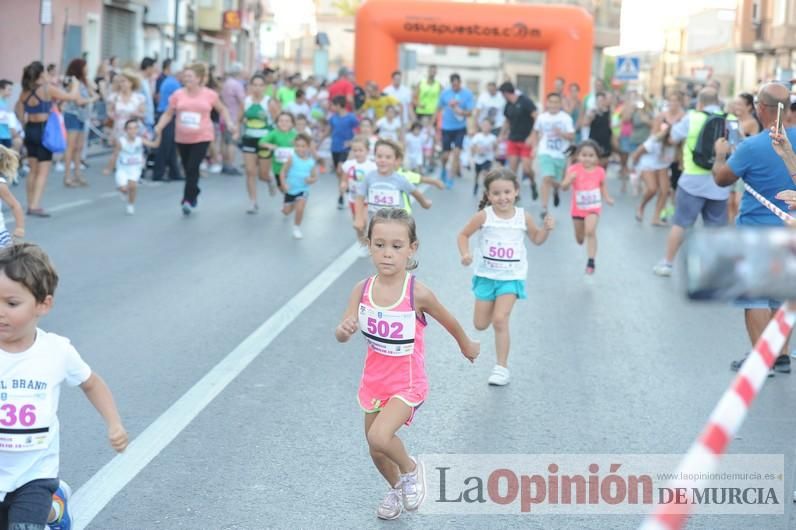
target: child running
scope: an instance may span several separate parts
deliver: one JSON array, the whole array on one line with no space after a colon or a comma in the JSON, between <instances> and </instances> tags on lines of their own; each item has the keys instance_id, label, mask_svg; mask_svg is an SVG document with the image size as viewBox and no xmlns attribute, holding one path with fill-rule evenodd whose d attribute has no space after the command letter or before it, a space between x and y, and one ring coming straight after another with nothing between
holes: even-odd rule
<instances>
[{"instance_id":1,"label":"child running","mask_svg":"<svg viewBox=\"0 0 796 530\"><path fill-rule=\"evenodd\" d=\"M567 113L562 111L562 101L559 93L549 93L546 99L546 111L539 116L534 125L531 141L535 147L534 151L539 153L539 168L543 178L543 183L541 196L542 202L542 219L547 215L548 205L551 189L553 193L553 203L556 208L560 202L558 189L564 176L566 164L566 154L574 137L575 130L571 116Z\"/></svg>"},{"instance_id":2,"label":"child running","mask_svg":"<svg viewBox=\"0 0 796 530\"><path fill-rule=\"evenodd\" d=\"M38 322L52 307L58 276L46 254L36 245L22 243L0 250L0 299L4 300L3 313L4 324L0 330L0 394L3 402L0 438L0 460L3 464L0 476L0 527L17 530L28 529L66 529L72 527L68 502L71 491L68 485L59 479L59 422L56 414L62 384L80 386L88 399L104 419L110 444L118 453L127 447L128 437L108 386L84 361L67 338L38 329Z\"/></svg>"},{"instance_id":3,"label":"child running","mask_svg":"<svg viewBox=\"0 0 796 530\"><path fill-rule=\"evenodd\" d=\"M294 239L302 239L303 235L300 228L309 194L309 186L318 180L318 173L315 160L310 152L311 146L311 136L301 133L294 138L294 151L284 164L281 170L281 186L284 193L284 202L282 213L287 216L295 211L293 234Z\"/></svg>"},{"instance_id":4,"label":"child running","mask_svg":"<svg viewBox=\"0 0 796 530\"><path fill-rule=\"evenodd\" d=\"M485 174L491 169L495 161L498 139L492 132L493 126L493 121L487 118L480 122L480 131L474 135L471 144L472 156L475 167L475 181L473 191L473 195L477 195L479 187L479 182L483 179Z\"/></svg>"},{"instance_id":5,"label":"child running","mask_svg":"<svg viewBox=\"0 0 796 530\"><path fill-rule=\"evenodd\" d=\"M390 140L379 140L376 145L376 162L377 170L365 175L364 179L359 183L356 198L354 228L359 231L365 230L367 214L373 215L382 208L400 208L404 203L404 195L412 195L423 208L427 209L431 207L432 201L424 196L419 190L404 177L396 173L397 161L403 158L403 151L400 145ZM367 200L367 209L364 205Z\"/></svg>"},{"instance_id":6,"label":"child running","mask_svg":"<svg viewBox=\"0 0 796 530\"><path fill-rule=\"evenodd\" d=\"M281 174L284 163L289 159L293 152L293 143L297 134L294 129L295 123L294 117L289 113L282 111L277 118L277 127L269 132L258 141L258 149L266 148L272 150L274 160L272 164L275 177L277 181L277 185L282 188Z\"/></svg>"},{"instance_id":7,"label":"child running","mask_svg":"<svg viewBox=\"0 0 796 530\"><path fill-rule=\"evenodd\" d=\"M125 134L119 137L114 150L114 156L116 160L115 177L116 184L122 198L126 203L126 215L135 215L135 202L137 195L137 189L146 161L146 157L143 147L156 148L161 144L159 136L152 140L144 139L139 133L139 120L130 118L125 124L124 128Z\"/></svg>"},{"instance_id":8,"label":"child running","mask_svg":"<svg viewBox=\"0 0 796 530\"><path fill-rule=\"evenodd\" d=\"M491 323L495 333L497 363L488 379L490 385L502 386L509 384L510 376L507 364L510 344L509 323L511 312L517 299L526 299L525 284L528 269L524 239L526 234L535 245L543 244L554 227L554 218L546 216L542 229L537 228L531 217L523 208L515 206L519 195L520 184L516 176L508 168L497 168L486 174L484 195L478 211L458 235L458 247L462 264L467 267L474 262L474 275L472 281L472 289L475 296L474 324L477 330L486 330ZM469 248L469 238L480 229L480 239L474 261Z\"/></svg>"},{"instance_id":9,"label":"child running","mask_svg":"<svg viewBox=\"0 0 796 530\"><path fill-rule=\"evenodd\" d=\"M404 143L406 151L405 155L406 161L406 168L412 171L418 171L422 172L424 170L423 155L423 151L425 139L422 133L422 127L419 122L415 122L411 127L410 131L406 134Z\"/></svg>"},{"instance_id":10,"label":"child running","mask_svg":"<svg viewBox=\"0 0 796 530\"><path fill-rule=\"evenodd\" d=\"M652 220L651 225L665 227L669 224L662 222L660 218L670 192L670 180L669 169L675 158L675 146L667 145L669 134L668 125L661 117L657 117L653 122L652 132L648 139L633 152L630 159L636 170L640 172L645 188L641 201L636 211L636 221L643 222L645 206L658 194L658 198Z\"/></svg>"},{"instance_id":11,"label":"child running","mask_svg":"<svg viewBox=\"0 0 796 530\"><path fill-rule=\"evenodd\" d=\"M562 189L567 190L571 184L573 191L571 201L571 214L575 231L576 242L581 246L586 239L588 258L586 269L586 275L592 275L595 271L595 261L597 249L596 231L603 198L607 204L612 206L614 202L607 191L604 168L599 164L600 146L592 140L586 140L579 145L575 153L576 163L569 167L566 177L562 183Z\"/></svg>"},{"instance_id":12,"label":"child running","mask_svg":"<svg viewBox=\"0 0 796 530\"><path fill-rule=\"evenodd\" d=\"M340 191L338 199L338 208L342 210L344 206L343 197L345 187L346 176L342 168L343 163L348 159L350 147L350 141L354 138L354 134L359 122L356 116L347 110L347 103L344 96L336 96L332 101L332 110L334 114L329 118L329 122L331 129L331 150L334 169L338 177L340 186Z\"/></svg>"},{"instance_id":13,"label":"child running","mask_svg":"<svg viewBox=\"0 0 796 530\"><path fill-rule=\"evenodd\" d=\"M426 314L438 321L456 341L462 354L472 362L478 357L480 345L469 338L459 323L424 284L417 282L409 271L418 267L414 258L418 245L414 219L402 209L386 208L377 212L371 220L367 235L372 258L377 274L359 282L352 291L342 320L335 330L336 340L346 343L359 329L366 338L368 347L357 399L365 414L365 433L373 463L388 483L389 490L377 509L377 517L389 520L398 518L404 510L413 511L419 508L427 494L423 462L409 455L403 443L396 435L402 424L410 425L417 410L427 398L428 384L425 369L425 350L424 331L427 325Z\"/></svg>"},{"instance_id":14,"label":"child running","mask_svg":"<svg viewBox=\"0 0 796 530\"><path fill-rule=\"evenodd\" d=\"M368 141L365 137L357 136L350 143L350 152L351 158L343 163L342 168L342 172L346 176L345 187L343 191L347 191L349 207L354 218L356 214L355 205L358 185L364 178L367 174L377 170L376 164L368 158ZM361 243L360 256L365 257L369 254L366 238L363 230L356 230L357 240Z\"/></svg>"},{"instance_id":15,"label":"child running","mask_svg":"<svg viewBox=\"0 0 796 530\"><path fill-rule=\"evenodd\" d=\"M20 239L24 238L25 232L25 219L24 212L20 204L11 192L8 186L9 181L14 182L17 176L19 167L19 160L18 156L14 151L7 147L0 145L0 200L8 206L11 210L15 220L15 228L13 232L13 238ZM1 209L0 212L0 247L6 247L12 245L14 241L9 233L5 224L5 220Z\"/></svg>"}]
</instances>

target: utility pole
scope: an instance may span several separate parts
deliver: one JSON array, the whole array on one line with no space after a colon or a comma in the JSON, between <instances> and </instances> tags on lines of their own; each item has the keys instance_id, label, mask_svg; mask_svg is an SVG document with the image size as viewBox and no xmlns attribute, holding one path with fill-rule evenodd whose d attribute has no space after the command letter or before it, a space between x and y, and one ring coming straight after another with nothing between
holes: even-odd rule
<instances>
[{"instance_id":1,"label":"utility pole","mask_svg":"<svg viewBox=\"0 0 796 530\"><path fill-rule=\"evenodd\" d=\"M179 14L180 0L174 0L175 5L174 22L173 48L173 61L177 62L178 58L179 24Z\"/></svg>"}]
</instances>

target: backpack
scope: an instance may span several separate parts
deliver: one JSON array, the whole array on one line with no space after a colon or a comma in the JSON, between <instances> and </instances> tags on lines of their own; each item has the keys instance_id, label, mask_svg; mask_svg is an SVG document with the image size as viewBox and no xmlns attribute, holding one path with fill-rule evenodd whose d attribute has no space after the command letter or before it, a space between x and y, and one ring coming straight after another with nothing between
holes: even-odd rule
<instances>
[{"instance_id":1,"label":"backpack","mask_svg":"<svg viewBox=\"0 0 796 530\"><path fill-rule=\"evenodd\" d=\"M702 111L708 116L699 133L696 144L693 149L692 158L694 163L701 168L706 169L712 169L715 158L715 150L714 148L716 140L725 136L727 115L722 113L714 114Z\"/></svg>"}]
</instances>

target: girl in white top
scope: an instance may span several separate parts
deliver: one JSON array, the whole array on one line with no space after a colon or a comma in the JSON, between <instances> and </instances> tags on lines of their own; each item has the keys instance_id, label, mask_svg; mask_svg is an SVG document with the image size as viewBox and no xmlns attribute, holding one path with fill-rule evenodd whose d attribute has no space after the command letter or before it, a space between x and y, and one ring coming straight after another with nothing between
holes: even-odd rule
<instances>
[{"instance_id":1,"label":"girl in white top","mask_svg":"<svg viewBox=\"0 0 796 530\"><path fill-rule=\"evenodd\" d=\"M492 132L494 125L488 117L480 122L480 131L475 134L471 142L471 150L476 173L474 186L473 195L477 195L479 182L483 177L492 167L495 161L497 146L497 138Z\"/></svg>"},{"instance_id":2,"label":"girl in white top","mask_svg":"<svg viewBox=\"0 0 796 530\"><path fill-rule=\"evenodd\" d=\"M115 179L117 187L122 196L122 200L126 201L126 212L129 216L134 214L134 206L137 193L137 185L143 172L146 159L144 147L157 148L161 142L158 136L152 141L145 139L139 135L139 122L135 119L129 119L125 125L125 134L118 138L114 152L114 156L116 160Z\"/></svg>"},{"instance_id":3,"label":"girl in white top","mask_svg":"<svg viewBox=\"0 0 796 530\"><path fill-rule=\"evenodd\" d=\"M669 127L661 115L654 120L650 137L631 155L632 163L640 174L646 187L635 215L637 222L643 222L645 206L658 194L655 212L650 223L654 226L669 226L660 220L661 213L666 204L671 184L669 173L670 167L675 157L675 147L668 145Z\"/></svg>"},{"instance_id":4,"label":"girl in white top","mask_svg":"<svg viewBox=\"0 0 796 530\"><path fill-rule=\"evenodd\" d=\"M403 124L394 107L390 105L385 108L385 116L377 121L376 126L379 132L379 138L403 143Z\"/></svg>"},{"instance_id":5,"label":"girl in white top","mask_svg":"<svg viewBox=\"0 0 796 530\"><path fill-rule=\"evenodd\" d=\"M354 218L355 216L355 208L358 185L363 181L366 175L378 169L375 163L368 158L368 140L364 137L358 136L350 141L350 158L342 164L342 171L346 178L346 182L349 207ZM360 244L360 256L366 258L369 254L364 230L356 229L357 239Z\"/></svg>"},{"instance_id":6,"label":"girl in white top","mask_svg":"<svg viewBox=\"0 0 796 530\"><path fill-rule=\"evenodd\" d=\"M13 233L13 237L20 239L24 237L25 233L25 218L23 210L20 204L11 192L8 186L9 181L13 182L16 178L19 165L19 159L16 153L12 150L4 146L0 145L0 198L12 211L15 221L15 228ZM4 247L12 245L14 241L12 237L7 230L2 211L0 209L0 247Z\"/></svg>"},{"instance_id":7,"label":"girl in white top","mask_svg":"<svg viewBox=\"0 0 796 530\"><path fill-rule=\"evenodd\" d=\"M369 160L375 161L375 148L379 138L375 133L373 121L369 118L363 118L360 122L360 128L359 135L368 139Z\"/></svg>"},{"instance_id":8,"label":"girl in white top","mask_svg":"<svg viewBox=\"0 0 796 530\"><path fill-rule=\"evenodd\" d=\"M416 122L412 126L410 132L405 136L405 152L406 168L412 171L422 171L423 165L423 146L425 139L422 133L422 128L421 124Z\"/></svg>"},{"instance_id":9,"label":"girl in white top","mask_svg":"<svg viewBox=\"0 0 796 530\"><path fill-rule=\"evenodd\" d=\"M499 168L489 172L485 178L485 192L477 213L458 234L458 247L462 264L468 266L474 263L474 275L472 282L472 289L476 298L474 314L474 324L477 329L484 330L492 324L495 334L497 362L488 380L491 385L506 385L509 381L509 372L507 368L510 340L509 333L509 318L516 300L525 298L525 281L527 274L527 261L524 240L526 233L534 244L541 245L554 227L554 219L546 215L542 229L536 226L529 214L515 204L518 199L520 184L516 176L509 169ZM469 238L480 229L480 238L474 262L469 246Z\"/></svg>"}]
</instances>

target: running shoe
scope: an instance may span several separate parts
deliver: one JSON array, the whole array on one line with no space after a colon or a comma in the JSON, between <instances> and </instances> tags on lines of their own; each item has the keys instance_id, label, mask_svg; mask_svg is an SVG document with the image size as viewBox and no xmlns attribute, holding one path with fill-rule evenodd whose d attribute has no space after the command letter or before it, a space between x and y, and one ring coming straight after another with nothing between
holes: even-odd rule
<instances>
[{"instance_id":1,"label":"running shoe","mask_svg":"<svg viewBox=\"0 0 796 530\"><path fill-rule=\"evenodd\" d=\"M790 357L786 355L782 355L777 357L773 367L774 371L785 374L791 373L791 362Z\"/></svg>"},{"instance_id":2,"label":"running shoe","mask_svg":"<svg viewBox=\"0 0 796 530\"><path fill-rule=\"evenodd\" d=\"M382 501L377 508L377 517L386 520L393 520L398 518L401 514L403 508L402 503L402 493L399 484L399 488L390 488Z\"/></svg>"},{"instance_id":3,"label":"running shoe","mask_svg":"<svg viewBox=\"0 0 796 530\"><path fill-rule=\"evenodd\" d=\"M653 273L658 276L665 277L671 277L673 268L671 264L664 260L656 264L653 268Z\"/></svg>"},{"instance_id":4,"label":"running shoe","mask_svg":"<svg viewBox=\"0 0 796 530\"><path fill-rule=\"evenodd\" d=\"M208 169L209 173L216 174L217 174L221 173L222 169L222 165L217 163L215 163L210 165Z\"/></svg>"},{"instance_id":5,"label":"running shoe","mask_svg":"<svg viewBox=\"0 0 796 530\"><path fill-rule=\"evenodd\" d=\"M65 170L65 166L63 162L59 161L57 163L56 161L55 170L58 172L64 172Z\"/></svg>"},{"instance_id":6,"label":"running shoe","mask_svg":"<svg viewBox=\"0 0 796 530\"><path fill-rule=\"evenodd\" d=\"M240 170L233 166L223 166L221 172L222 174L232 176L240 176L243 174Z\"/></svg>"},{"instance_id":7,"label":"running shoe","mask_svg":"<svg viewBox=\"0 0 796 530\"><path fill-rule=\"evenodd\" d=\"M407 511L413 511L417 510L424 500L426 495L426 482L424 466L422 462L412 457L410 457L416 466L413 472L401 475L401 486L403 505Z\"/></svg>"},{"instance_id":8,"label":"running shoe","mask_svg":"<svg viewBox=\"0 0 796 530\"><path fill-rule=\"evenodd\" d=\"M488 379L488 384L495 386L504 386L508 384L510 379L509 369L499 365L495 365L493 369L492 373Z\"/></svg>"},{"instance_id":9,"label":"running shoe","mask_svg":"<svg viewBox=\"0 0 796 530\"><path fill-rule=\"evenodd\" d=\"M553 201L554 207L558 207L560 203L560 199L558 190L556 189L554 189L553 196Z\"/></svg>"},{"instance_id":10,"label":"running shoe","mask_svg":"<svg viewBox=\"0 0 796 530\"><path fill-rule=\"evenodd\" d=\"M301 231L299 226L294 225L292 230L293 238L296 239L303 239L303 235Z\"/></svg>"},{"instance_id":11,"label":"running shoe","mask_svg":"<svg viewBox=\"0 0 796 530\"><path fill-rule=\"evenodd\" d=\"M593 275L595 271L595 267L592 265L587 265L586 269L585 271L586 275Z\"/></svg>"},{"instance_id":12,"label":"running shoe","mask_svg":"<svg viewBox=\"0 0 796 530\"><path fill-rule=\"evenodd\" d=\"M247 214L257 214L259 210L258 204L257 203L253 203L246 211Z\"/></svg>"},{"instance_id":13,"label":"running shoe","mask_svg":"<svg viewBox=\"0 0 796 530\"><path fill-rule=\"evenodd\" d=\"M741 359L740 360L732 361L730 367L732 371L739 371L743 364L747 360L748 354ZM770 369L767 377L774 377L775 374L774 369ZM776 360L775 365L776 367Z\"/></svg>"},{"instance_id":14,"label":"running shoe","mask_svg":"<svg viewBox=\"0 0 796 530\"><path fill-rule=\"evenodd\" d=\"M55 519L47 523L48 530L70 530L72 526L72 519L68 502L72 492L70 486L64 481L60 481L59 486L52 498L52 510L55 514Z\"/></svg>"},{"instance_id":15,"label":"running shoe","mask_svg":"<svg viewBox=\"0 0 796 530\"><path fill-rule=\"evenodd\" d=\"M129 203L126 207L126 215L130 215L128 216L134 215L135 211L134 205L130 204Z\"/></svg>"},{"instance_id":16,"label":"running shoe","mask_svg":"<svg viewBox=\"0 0 796 530\"><path fill-rule=\"evenodd\" d=\"M344 200L342 195L338 197L337 204L337 209L339 210L343 210L344 208Z\"/></svg>"},{"instance_id":17,"label":"running shoe","mask_svg":"<svg viewBox=\"0 0 796 530\"><path fill-rule=\"evenodd\" d=\"M531 185L532 200L537 200L539 195L538 192L536 184L534 180L531 180L531 182L530 187Z\"/></svg>"},{"instance_id":18,"label":"running shoe","mask_svg":"<svg viewBox=\"0 0 796 530\"><path fill-rule=\"evenodd\" d=\"M189 216L191 213L191 208L188 202L184 201L181 205L182 212L184 216Z\"/></svg>"}]
</instances>

